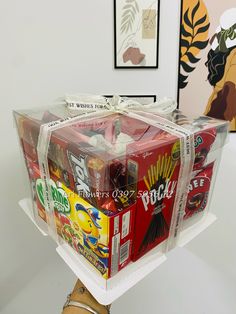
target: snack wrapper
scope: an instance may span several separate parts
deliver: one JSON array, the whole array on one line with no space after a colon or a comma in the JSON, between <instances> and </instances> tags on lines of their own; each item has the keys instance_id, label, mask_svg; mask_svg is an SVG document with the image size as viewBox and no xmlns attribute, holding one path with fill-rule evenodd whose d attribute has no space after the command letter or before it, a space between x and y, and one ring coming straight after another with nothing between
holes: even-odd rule
<instances>
[{"instance_id":1,"label":"snack wrapper","mask_svg":"<svg viewBox=\"0 0 236 314\"><path fill-rule=\"evenodd\" d=\"M193 177L190 182L189 187L188 195L186 205L184 219L188 219L195 215L204 211L207 205L211 184L212 174L213 176L214 163L211 163L204 168Z\"/></svg>"}]
</instances>

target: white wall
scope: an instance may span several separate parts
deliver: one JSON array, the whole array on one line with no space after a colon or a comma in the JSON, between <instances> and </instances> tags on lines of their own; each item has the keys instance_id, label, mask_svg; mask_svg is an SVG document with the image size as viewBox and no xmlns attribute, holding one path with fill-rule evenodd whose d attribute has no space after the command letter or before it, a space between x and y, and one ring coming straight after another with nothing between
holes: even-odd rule
<instances>
[{"instance_id":1,"label":"white wall","mask_svg":"<svg viewBox=\"0 0 236 314\"><path fill-rule=\"evenodd\" d=\"M59 263L54 251L53 243L42 238L21 211L17 204L18 200L25 196L26 192L25 183L22 176L21 163L16 135L12 120L12 109L32 107L47 103L68 92L86 92L104 94L155 94L175 97L177 81L178 27L178 16L179 10L177 2L169 0L161 1L161 23L159 65L159 69L145 70L114 70L113 65L114 60L113 37L113 0L91 1L72 0L68 1L58 0L8 0L0 2L0 134L1 142L0 163L1 171L0 190L1 196L0 243L0 307L7 307L8 303L17 296L24 287L49 263L54 259L55 263ZM66 274L71 279L72 275Z\"/></svg>"}]
</instances>

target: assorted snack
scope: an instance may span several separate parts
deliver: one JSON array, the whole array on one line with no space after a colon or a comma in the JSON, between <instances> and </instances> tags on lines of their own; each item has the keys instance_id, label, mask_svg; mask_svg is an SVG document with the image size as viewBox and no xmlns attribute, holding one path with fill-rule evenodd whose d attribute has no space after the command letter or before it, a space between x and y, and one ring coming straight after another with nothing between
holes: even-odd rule
<instances>
[{"instance_id":1,"label":"assorted snack","mask_svg":"<svg viewBox=\"0 0 236 314\"><path fill-rule=\"evenodd\" d=\"M34 204L35 219L41 219L48 223L50 228L56 232L59 238L66 242L77 252L85 257L98 271L105 278L110 278L132 261L136 261L153 248L160 245L166 249L169 238L173 236L171 230L176 209L177 197L183 164L181 160L181 137L152 122L158 119L158 115L153 114L149 124L142 116L135 117L126 113L113 113L89 119L70 120L51 132L47 156L47 161L50 178L47 182L40 171L38 143L42 126L64 119L69 114L65 105L59 105L48 110L16 112L15 117L21 144L31 184ZM206 212L212 188L213 177L216 172L221 151L226 139L228 126L226 122L204 117L191 120L176 110L164 117L166 122L182 126L194 135L194 145L195 155L189 185L185 188L186 200L185 210L179 212L178 221L178 234L187 225L194 223ZM49 187L53 204L53 213L47 208L45 199ZM53 214L53 227L48 216Z\"/></svg>"}]
</instances>

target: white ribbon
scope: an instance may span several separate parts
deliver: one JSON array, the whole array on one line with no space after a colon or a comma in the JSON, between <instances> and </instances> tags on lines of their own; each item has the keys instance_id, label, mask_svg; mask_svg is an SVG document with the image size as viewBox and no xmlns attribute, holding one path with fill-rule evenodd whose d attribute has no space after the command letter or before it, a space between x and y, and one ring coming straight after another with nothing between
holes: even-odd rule
<instances>
[{"instance_id":1,"label":"white ribbon","mask_svg":"<svg viewBox=\"0 0 236 314\"><path fill-rule=\"evenodd\" d=\"M131 98L121 97L115 94L111 99L98 95L87 95L81 94L79 95L69 95L65 97L65 103L69 113L72 116L88 113L99 111L104 111L119 112L142 111L159 114L160 115L167 115L173 112L177 107L177 103L173 100L169 98L164 98L150 104L144 105L136 101Z\"/></svg>"}]
</instances>

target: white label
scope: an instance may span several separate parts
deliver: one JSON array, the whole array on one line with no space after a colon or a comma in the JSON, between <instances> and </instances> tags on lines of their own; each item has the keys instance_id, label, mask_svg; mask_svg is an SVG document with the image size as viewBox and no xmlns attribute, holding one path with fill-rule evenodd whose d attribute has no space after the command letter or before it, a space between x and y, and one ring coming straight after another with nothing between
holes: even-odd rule
<instances>
[{"instance_id":1,"label":"white label","mask_svg":"<svg viewBox=\"0 0 236 314\"><path fill-rule=\"evenodd\" d=\"M120 233L114 236L113 235L112 242L112 249L111 266L111 275L115 275L118 271L119 261L120 241Z\"/></svg>"},{"instance_id":2,"label":"white label","mask_svg":"<svg viewBox=\"0 0 236 314\"><path fill-rule=\"evenodd\" d=\"M130 240L129 240L123 244L120 248L120 264L124 263L129 257L130 245Z\"/></svg>"},{"instance_id":3,"label":"white label","mask_svg":"<svg viewBox=\"0 0 236 314\"><path fill-rule=\"evenodd\" d=\"M115 236L118 232L119 234L119 216L116 216L114 219L114 234Z\"/></svg>"},{"instance_id":4,"label":"white label","mask_svg":"<svg viewBox=\"0 0 236 314\"><path fill-rule=\"evenodd\" d=\"M121 237L122 239L128 235L129 234L130 224L130 211L129 211L123 215L122 218L122 237Z\"/></svg>"}]
</instances>

